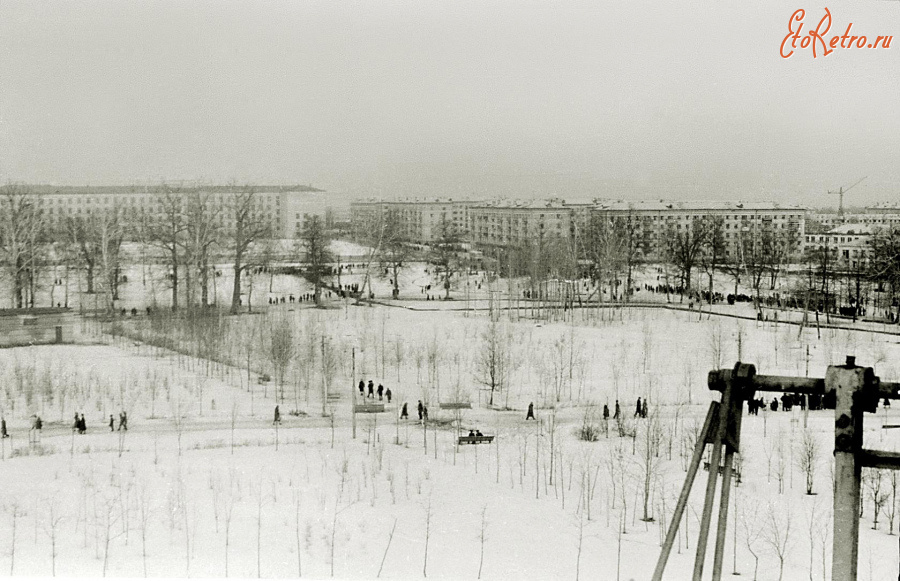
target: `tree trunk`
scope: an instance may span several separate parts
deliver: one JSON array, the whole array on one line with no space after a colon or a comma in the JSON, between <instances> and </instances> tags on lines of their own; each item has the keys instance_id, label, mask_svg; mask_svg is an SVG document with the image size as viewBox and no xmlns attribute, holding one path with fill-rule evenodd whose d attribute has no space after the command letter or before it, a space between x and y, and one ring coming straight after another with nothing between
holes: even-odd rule
<instances>
[{"instance_id":1,"label":"tree trunk","mask_svg":"<svg viewBox=\"0 0 900 581\"><path fill-rule=\"evenodd\" d=\"M233 314L237 314L239 310L239 306L241 287L241 280L242 270L240 253L235 257L235 262L233 268L233 286L230 312Z\"/></svg>"},{"instance_id":2,"label":"tree trunk","mask_svg":"<svg viewBox=\"0 0 900 581\"><path fill-rule=\"evenodd\" d=\"M175 311L178 307L178 266L177 249L173 248L171 251L172 281L172 310Z\"/></svg>"},{"instance_id":3,"label":"tree trunk","mask_svg":"<svg viewBox=\"0 0 900 581\"><path fill-rule=\"evenodd\" d=\"M87 279L87 294L94 294L94 266L92 262L87 262L87 271L86 275Z\"/></svg>"}]
</instances>

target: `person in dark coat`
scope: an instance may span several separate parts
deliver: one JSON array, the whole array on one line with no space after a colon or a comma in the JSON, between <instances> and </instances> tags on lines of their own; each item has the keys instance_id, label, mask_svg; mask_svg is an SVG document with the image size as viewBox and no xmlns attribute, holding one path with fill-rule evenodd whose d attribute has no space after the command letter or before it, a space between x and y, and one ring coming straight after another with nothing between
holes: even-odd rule
<instances>
[{"instance_id":1,"label":"person in dark coat","mask_svg":"<svg viewBox=\"0 0 900 581\"><path fill-rule=\"evenodd\" d=\"M533 402L529 403L529 404L526 416L526 421L530 419L535 420Z\"/></svg>"},{"instance_id":2,"label":"person in dark coat","mask_svg":"<svg viewBox=\"0 0 900 581\"><path fill-rule=\"evenodd\" d=\"M388 403L391 403L392 393L389 387L385 391L385 396L387 400Z\"/></svg>"},{"instance_id":3,"label":"person in dark coat","mask_svg":"<svg viewBox=\"0 0 900 581\"><path fill-rule=\"evenodd\" d=\"M374 384L372 380L369 380L368 385L368 396L366 397L370 397L374 399Z\"/></svg>"},{"instance_id":4,"label":"person in dark coat","mask_svg":"<svg viewBox=\"0 0 900 581\"><path fill-rule=\"evenodd\" d=\"M402 407L400 415L400 419L408 419L408 414L407 405L405 402Z\"/></svg>"},{"instance_id":5,"label":"person in dark coat","mask_svg":"<svg viewBox=\"0 0 900 581\"><path fill-rule=\"evenodd\" d=\"M128 430L127 423L127 414L124 410L119 413L119 425L118 429L126 431Z\"/></svg>"},{"instance_id":6,"label":"person in dark coat","mask_svg":"<svg viewBox=\"0 0 900 581\"><path fill-rule=\"evenodd\" d=\"M86 433L86 421L83 412L80 416L80 431L81 435ZM37 419L40 421L40 418Z\"/></svg>"},{"instance_id":7,"label":"person in dark coat","mask_svg":"<svg viewBox=\"0 0 900 581\"><path fill-rule=\"evenodd\" d=\"M384 388L382 384L379 384L377 388L377 392L378 398L379 400L383 400L383 398Z\"/></svg>"},{"instance_id":8,"label":"person in dark coat","mask_svg":"<svg viewBox=\"0 0 900 581\"><path fill-rule=\"evenodd\" d=\"M110 432L114 431L115 427L114 416L110 413L109 420L109 424L108 424Z\"/></svg>"},{"instance_id":9,"label":"person in dark coat","mask_svg":"<svg viewBox=\"0 0 900 581\"><path fill-rule=\"evenodd\" d=\"M77 412L74 415L73 431L78 431L76 432L81 433L81 425L79 415Z\"/></svg>"},{"instance_id":10,"label":"person in dark coat","mask_svg":"<svg viewBox=\"0 0 900 581\"><path fill-rule=\"evenodd\" d=\"M9 436L7 429L7 427L5 418L0 418L0 438L8 438Z\"/></svg>"},{"instance_id":11,"label":"person in dark coat","mask_svg":"<svg viewBox=\"0 0 900 581\"><path fill-rule=\"evenodd\" d=\"M417 406L418 415L420 422L423 418L423 405L421 401L420 399Z\"/></svg>"},{"instance_id":12,"label":"person in dark coat","mask_svg":"<svg viewBox=\"0 0 900 581\"><path fill-rule=\"evenodd\" d=\"M475 437L475 432L472 430L471 429L467 437Z\"/></svg>"},{"instance_id":13,"label":"person in dark coat","mask_svg":"<svg viewBox=\"0 0 900 581\"><path fill-rule=\"evenodd\" d=\"M364 397L365 393L365 384L364 380L360 380L358 387L360 394L360 395Z\"/></svg>"},{"instance_id":14,"label":"person in dark coat","mask_svg":"<svg viewBox=\"0 0 900 581\"><path fill-rule=\"evenodd\" d=\"M618 400L616 400L615 406L615 410L613 418L618 420L621 416L621 412L620 405Z\"/></svg>"},{"instance_id":15,"label":"person in dark coat","mask_svg":"<svg viewBox=\"0 0 900 581\"><path fill-rule=\"evenodd\" d=\"M643 418L647 418L648 414L648 404L646 398L643 402L643 405L641 413L641 417Z\"/></svg>"},{"instance_id":16,"label":"person in dark coat","mask_svg":"<svg viewBox=\"0 0 900 581\"><path fill-rule=\"evenodd\" d=\"M423 413L423 418L426 422L428 419L428 410L427 406L423 406L422 415Z\"/></svg>"},{"instance_id":17,"label":"person in dark coat","mask_svg":"<svg viewBox=\"0 0 900 581\"><path fill-rule=\"evenodd\" d=\"M603 418L604 420L608 420L610 414L609 409L607 404L604 404L603 409Z\"/></svg>"},{"instance_id":18,"label":"person in dark coat","mask_svg":"<svg viewBox=\"0 0 900 581\"><path fill-rule=\"evenodd\" d=\"M280 424L281 420L280 412L279 407L277 404L275 407L274 414L274 418L273 425L275 425Z\"/></svg>"},{"instance_id":19,"label":"person in dark coat","mask_svg":"<svg viewBox=\"0 0 900 581\"><path fill-rule=\"evenodd\" d=\"M641 417L642 411L642 402L640 397L637 398L636 410L634 416L635 417Z\"/></svg>"}]
</instances>

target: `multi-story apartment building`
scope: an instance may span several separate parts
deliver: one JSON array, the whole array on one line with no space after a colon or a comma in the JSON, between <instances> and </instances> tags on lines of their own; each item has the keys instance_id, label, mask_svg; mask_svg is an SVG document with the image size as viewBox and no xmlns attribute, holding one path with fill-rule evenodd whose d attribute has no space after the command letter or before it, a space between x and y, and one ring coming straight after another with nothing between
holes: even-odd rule
<instances>
[{"instance_id":1,"label":"multi-story apartment building","mask_svg":"<svg viewBox=\"0 0 900 581\"><path fill-rule=\"evenodd\" d=\"M531 200L527 201L498 201L478 204L470 208L470 240L476 247L511 247L542 240L571 238L575 233L574 208L566 205L561 199L552 199L548 201Z\"/></svg>"},{"instance_id":2,"label":"multi-story apartment building","mask_svg":"<svg viewBox=\"0 0 900 581\"><path fill-rule=\"evenodd\" d=\"M805 234L804 239L804 252L808 256L827 251L830 259L834 261L838 269L854 270L866 267L872 255L872 250L870 242L873 234L877 227L869 224L847 223L836 227L825 233Z\"/></svg>"},{"instance_id":3,"label":"multi-story apartment building","mask_svg":"<svg viewBox=\"0 0 900 581\"><path fill-rule=\"evenodd\" d=\"M794 206L783 206L773 203L747 202L668 202L664 201L648 202L628 202L620 201L594 206L593 212L612 219L630 219L636 230L639 245L644 258L650 260L659 259L670 229L676 232L687 229L693 221L707 217L718 217L722 222L726 259L738 256L741 240L746 240L749 234L762 229L785 233L785 239L791 241L794 250L799 251L804 233L804 209Z\"/></svg>"},{"instance_id":4,"label":"multi-story apartment building","mask_svg":"<svg viewBox=\"0 0 900 581\"><path fill-rule=\"evenodd\" d=\"M51 186L40 185L36 186L5 186L0 189L0 206L4 203L5 194L15 191L34 196L35 202L51 228L63 228L67 218L85 218L116 210L130 224L137 225L148 217L158 215L162 209L165 192L178 196L201 194L212 207L212 212L221 225L227 223L232 202L236 195L246 191L246 186L153 186L95 187ZM306 216L317 215L327 220L341 209L339 201L319 190L306 186L250 186L255 190L256 211L271 224L277 238L296 238Z\"/></svg>"},{"instance_id":5,"label":"multi-story apartment building","mask_svg":"<svg viewBox=\"0 0 900 581\"><path fill-rule=\"evenodd\" d=\"M436 241L443 236L445 228L457 236L467 238L470 228L470 208L479 203L467 200L440 199L436 200L363 201L353 202L350 207L352 230L356 236L367 237L373 235L367 231L375 228L388 213L394 213L399 219L399 225L403 237L413 243L424 244Z\"/></svg>"},{"instance_id":6,"label":"multi-story apartment building","mask_svg":"<svg viewBox=\"0 0 900 581\"><path fill-rule=\"evenodd\" d=\"M878 227L900 227L900 208L895 204L882 204L865 208L864 212L824 213L811 213L807 214L808 232L824 233L844 224L857 224L870 225Z\"/></svg>"},{"instance_id":7,"label":"multi-story apartment building","mask_svg":"<svg viewBox=\"0 0 900 581\"><path fill-rule=\"evenodd\" d=\"M565 239L577 242L582 239L593 218L628 219L635 230L643 259L658 260L670 230L678 231L687 228L695 220L711 217L721 218L726 258L737 257L741 242L754 232L765 230L785 235L780 239L798 253L802 248L806 210L800 207L758 202L637 202L597 200L569 204L557 197L549 200L460 202L443 201L357 202L352 205L353 222L361 227L367 224L375 224L386 212L397 212L406 238L412 242L427 243L436 240L440 234L440 224L445 220L453 223L459 233L467 232L469 241L477 248L507 248L542 240Z\"/></svg>"}]
</instances>

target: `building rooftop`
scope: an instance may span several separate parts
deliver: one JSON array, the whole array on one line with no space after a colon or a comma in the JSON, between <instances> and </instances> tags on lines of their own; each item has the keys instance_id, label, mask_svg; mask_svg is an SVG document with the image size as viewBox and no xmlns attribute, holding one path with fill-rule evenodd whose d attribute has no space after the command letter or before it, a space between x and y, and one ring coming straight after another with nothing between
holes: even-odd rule
<instances>
[{"instance_id":1,"label":"building rooftop","mask_svg":"<svg viewBox=\"0 0 900 581\"><path fill-rule=\"evenodd\" d=\"M200 192L211 193L240 193L252 188L255 192L263 193L303 192L317 193L326 191L307 185L257 185L253 184L235 185L171 184L108 186L81 186L34 184L7 184L0 187L0 194L15 191L39 194L115 194L130 193L135 194L146 193L150 194L167 192L184 193Z\"/></svg>"},{"instance_id":2,"label":"building rooftop","mask_svg":"<svg viewBox=\"0 0 900 581\"><path fill-rule=\"evenodd\" d=\"M805 212L805 208L795 205L787 205L774 202L704 201L669 201L665 200L647 201L627 201L619 200L597 203L596 208L613 210L656 211L677 210L681 211L732 210L758 211L783 210Z\"/></svg>"},{"instance_id":3,"label":"building rooftop","mask_svg":"<svg viewBox=\"0 0 900 581\"><path fill-rule=\"evenodd\" d=\"M874 229L871 225L856 223L847 223L835 227L828 231L827 234L832 235L869 235L873 234Z\"/></svg>"}]
</instances>

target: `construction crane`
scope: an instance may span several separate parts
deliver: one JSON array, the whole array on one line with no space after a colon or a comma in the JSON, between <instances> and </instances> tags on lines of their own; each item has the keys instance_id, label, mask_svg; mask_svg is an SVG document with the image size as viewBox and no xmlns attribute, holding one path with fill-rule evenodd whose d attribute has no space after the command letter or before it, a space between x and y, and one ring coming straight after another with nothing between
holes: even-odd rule
<instances>
[{"instance_id":1,"label":"construction crane","mask_svg":"<svg viewBox=\"0 0 900 581\"><path fill-rule=\"evenodd\" d=\"M839 204L838 215L843 217L843 198L844 194L867 178L867 176L864 176L852 185L848 187L841 186L837 192L833 191L828 191L828 194L839 195Z\"/></svg>"}]
</instances>

